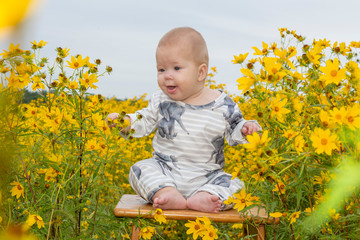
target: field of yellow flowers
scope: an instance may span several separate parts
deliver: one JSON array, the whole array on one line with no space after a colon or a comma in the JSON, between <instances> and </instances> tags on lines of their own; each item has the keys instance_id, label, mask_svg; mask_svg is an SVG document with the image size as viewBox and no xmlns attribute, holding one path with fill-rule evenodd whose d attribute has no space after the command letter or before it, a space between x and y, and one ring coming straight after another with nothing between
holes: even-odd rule
<instances>
[{"instance_id":1,"label":"field of yellow flowers","mask_svg":"<svg viewBox=\"0 0 360 240\"><path fill-rule=\"evenodd\" d=\"M240 213L257 204L264 205L271 216L280 218L280 224L275 227L269 225L266 230L268 239L358 239L360 232L359 173L351 169L359 169L360 135L360 82L359 53L360 42L342 43L321 39L308 42L294 31L280 28L280 43L262 43L261 47L253 47L253 53L234 55L233 64L239 64L238 88L243 93L239 96L228 92L243 112L245 119L256 119L264 129L262 133L248 136L249 144L233 147L225 146L226 171L245 182L247 188L227 199ZM77 55L72 57L68 48L57 48L57 57L52 61L39 55L46 42L33 40L31 50L23 50L12 44L0 54L1 93L0 98L0 173L1 177L0 206L0 239L129 239L130 232L129 223L138 220L113 217L112 210L123 193L133 193L127 179L129 168L135 162L152 156L151 137L137 139L131 137L127 141L118 134L121 129L128 123L121 119L117 122L118 128L110 129L105 118L109 112L131 113L148 105L145 95L125 100L107 99L100 95L90 95L88 90L97 88L97 82L112 71L111 67L102 65L101 60ZM212 224L207 218L199 218L195 221L168 221L158 208L154 220L140 220L140 234L143 239L241 239L243 224ZM330 183L339 181L343 169L349 169L343 175L349 179L343 187L347 191L336 194L335 204L325 204L333 199L335 189L328 188ZM23 89L30 89L40 93L41 97L28 103L22 101ZM216 68L212 68L207 80L208 87L226 90L226 85L215 83ZM319 209L323 209L323 221L316 221L314 213Z\"/></svg>"}]
</instances>

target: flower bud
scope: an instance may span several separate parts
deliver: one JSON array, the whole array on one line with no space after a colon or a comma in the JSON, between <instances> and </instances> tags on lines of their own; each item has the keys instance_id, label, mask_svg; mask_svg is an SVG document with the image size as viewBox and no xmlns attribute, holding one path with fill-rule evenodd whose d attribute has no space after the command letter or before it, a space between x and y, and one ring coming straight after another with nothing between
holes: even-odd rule
<instances>
[{"instance_id":1,"label":"flower bud","mask_svg":"<svg viewBox=\"0 0 360 240\"><path fill-rule=\"evenodd\" d=\"M112 72L112 67L108 66L106 66L106 70L108 73Z\"/></svg>"},{"instance_id":2,"label":"flower bud","mask_svg":"<svg viewBox=\"0 0 360 240\"><path fill-rule=\"evenodd\" d=\"M55 81L51 83L51 87L56 88L58 86L58 82Z\"/></svg>"},{"instance_id":3,"label":"flower bud","mask_svg":"<svg viewBox=\"0 0 360 240\"><path fill-rule=\"evenodd\" d=\"M57 57L56 60L57 63L61 64L63 61L63 59L59 57Z\"/></svg>"}]
</instances>

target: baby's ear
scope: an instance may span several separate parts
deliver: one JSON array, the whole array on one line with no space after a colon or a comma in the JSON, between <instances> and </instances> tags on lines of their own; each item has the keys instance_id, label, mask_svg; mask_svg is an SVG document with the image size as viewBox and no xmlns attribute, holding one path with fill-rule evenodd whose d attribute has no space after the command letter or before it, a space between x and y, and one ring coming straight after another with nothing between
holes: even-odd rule
<instances>
[{"instance_id":1,"label":"baby's ear","mask_svg":"<svg viewBox=\"0 0 360 240\"><path fill-rule=\"evenodd\" d=\"M200 81L204 81L206 79L208 71L208 66L204 63L199 66L198 76L198 80Z\"/></svg>"}]
</instances>

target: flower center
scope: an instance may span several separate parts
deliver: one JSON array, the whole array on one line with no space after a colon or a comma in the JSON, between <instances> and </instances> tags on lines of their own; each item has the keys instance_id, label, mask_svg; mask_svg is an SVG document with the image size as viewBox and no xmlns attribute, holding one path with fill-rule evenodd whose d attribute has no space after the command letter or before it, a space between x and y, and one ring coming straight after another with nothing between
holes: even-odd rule
<instances>
[{"instance_id":1,"label":"flower center","mask_svg":"<svg viewBox=\"0 0 360 240\"><path fill-rule=\"evenodd\" d=\"M280 110L278 106L277 105L274 109L275 112L279 112L279 110Z\"/></svg>"},{"instance_id":2,"label":"flower center","mask_svg":"<svg viewBox=\"0 0 360 240\"><path fill-rule=\"evenodd\" d=\"M349 116L351 117L348 117L348 122L351 123L355 120L354 119L353 116Z\"/></svg>"},{"instance_id":3,"label":"flower center","mask_svg":"<svg viewBox=\"0 0 360 240\"><path fill-rule=\"evenodd\" d=\"M74 67L79 67L79 63L77 62L75 62L74 65Z\"/></svg>"},{"instance_id":4,"label":"flower center","mask_svg":"<svg viewBox=\"0 0 360 240\"><path fill-rule=\"evenodd\" d=\"M337 71L336 70L332 70L330 74L332 77L336 77L337 75Z\"/></svg>"},{"instance_id":5,"label":"flower center","mask_svg":"<svg viewBox=\"0 0 360 240\"><path fill-rule=\"evenodd\" d=\"M328 143L327 139L323 138L321 140L321 144L323 145L327 145L327 141Z\"/></svg>"}]
</instances>

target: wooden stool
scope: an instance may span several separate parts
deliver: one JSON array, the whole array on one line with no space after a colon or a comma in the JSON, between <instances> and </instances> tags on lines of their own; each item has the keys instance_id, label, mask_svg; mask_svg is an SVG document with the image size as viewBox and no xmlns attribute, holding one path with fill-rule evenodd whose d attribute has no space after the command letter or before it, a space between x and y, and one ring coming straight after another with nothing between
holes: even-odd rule
<instances>
[{"instance_id":1,"label":"wooden stool","mask_svg":"<svg viewBox=\"0 0 360 240\"><path fill-rule=\"evenodd\" d=\"M258 206L248 210L248 216L242 216L234 209L223 211L216 213L208 213L190 210L163 210L163 215L170 220L196 220L197 217L207 217L213 222L236 223L241 223L247 220L259 224L256 228L257 232L257 240L265 240L265 224L278 224L280 220L277 218L268 217L264 208L259 210ZM154 210L151 204L148 203L139 196L137 195L124 194L121 198L114 210L115 217L131 217L135 218L140 216L144 218L154 218ZM132 229L131 238L133 240L139 240L139 233L140 229L133 225Z\"/></svg>"}]
</instances>

